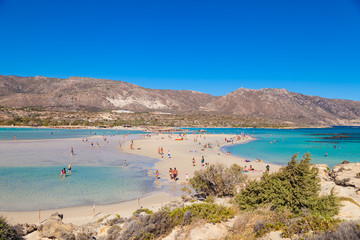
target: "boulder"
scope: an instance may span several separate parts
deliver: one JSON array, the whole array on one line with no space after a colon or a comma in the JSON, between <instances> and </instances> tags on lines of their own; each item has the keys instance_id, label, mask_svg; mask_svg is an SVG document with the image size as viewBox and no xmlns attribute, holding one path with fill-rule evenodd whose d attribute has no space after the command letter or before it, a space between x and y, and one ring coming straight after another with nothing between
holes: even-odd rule
<instances>
[{"instance_id":1,"label":"boulder","mask_svg":"<svg viewBox=\"0 0 360 240\"><path fill-rule=\"evenodd\" d=\"M25 223L27 224L18 224L14 226L13 227L15 231L16 231L18 235L23 236L27 235L37 230L37 226L34 224L29 224Z\"/></svg>"},{"instance_id":2,"label":"boulder","mask_svg":"<svg viewBox=\"0 0 360 240\"><path fill-rule=\"evenodd\" d=\"M58 214L60 213L56 212L52 214L51 214L50 218L51 220L60 221L61 222L63 218L63 214Z\"/></svg>"},{"instance_id":3,"label":"boulder","mask_svg":"<svg viewBox=\"0 0 360 240\"><path fill-rule=\"evenodd\" d=\"M359 179L360 171L360 163L348 163L344 164L342 164L336 165L333 169L333 171L332 175L336 184L338 185L355 187L355 188L359 189L360 187L360 177Z\"/></svg>"},{"instance_id":4,"label":"boulder","mask_svg":"<svg viewBox=\"0 0 360 240\"><path fill-rule=\"evenodd\" d=\"M38 229L40 236L48 238L53 238L61 240L63 239L74 240L76 239L74 233L73 233L75 230L75 226L72 224L66 224L62 223L62 221L63 215L61 214L56 213L52 214L49 220L48 220L43 224L38 227Z\"/></svg>"}]
</instances>

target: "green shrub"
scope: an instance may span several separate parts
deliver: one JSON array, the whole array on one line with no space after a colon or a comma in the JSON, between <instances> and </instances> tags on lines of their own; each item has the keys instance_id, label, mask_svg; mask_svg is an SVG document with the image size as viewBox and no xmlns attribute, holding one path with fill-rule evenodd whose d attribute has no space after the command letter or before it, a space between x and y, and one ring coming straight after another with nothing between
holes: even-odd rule
<instances>
[{"instance_id":1,"label":"green shrub","mask_svg":"<svg viewBox=\"0 0 360 240\"><path fill-rule=\"evenodd\" d=\"M230 208L225 207L220 205L207 203L202 203L198 204L194 204L184 207L173 210L169 215L174 219L176 223L184 225L189 224L195 219L202 219L210 223L217 223L228 219L234 216L234 211Z\"/></svg>"},{"instance_id":2,"label":"green shrub","mask_svg":"<svg viewBox=\"0 0 360 240\"><path fill-rule=\"evenodd\" d=\"M298 217L291 216L286 213L279 213L273 214L270 218L258 222L254 225L254 229L255 237L262 237L266 234L272 231L281 231L283 237L287 238L291 238L295 235L297 235L297 239L302 239L311 235L318 234L334 230L338 225L341 221L337 219L325 218L321 216L310 215Z\"/></svg>"},{"instance_id":3,"label":"green shrub","mask_svg":"<svg viewBox=\"0 0 360 240\"><path fill-rule=\"evenodd\" d=\"M282 233L283 237L287 238L291 237L296 234L298 236L303 237L309 235L317 234L327 232L325 231L330 231L334 229L340 221L341 220L330 219L324 218L320 216L308 216L297 219L294 220L296 221L290 221L286 226L282 228Z\"/></svg>"},{"instance_id":4,"label":"green shrub","mask_svg":"<svg viewBox=\"0 0 360 240\"><path fill-rule=\"evenodd\" d=\"M329 230L324 233L316 235L310 238L307 239L311 240L333 240L354 239L360 239L360 227L359 222L343 222L338 225L335 229Z\"/></svg>"},{"instance_id":5,"label":"green shrub","mask_svg":"<svg viewBox=\"0 0 360 240\"><path fill-rule=\"evenodd\" d=\"M288 210L295 215L300 215L304 209L310 210L313 214L325 216L332 216L338 213L340 204L338 198L332 195L319 198L320 184L317 176L318 168L312 168L310 163L311 159L309 153L306 153L299 163L297 160L297 154L294 155L286 167L284 167L277 172L270 175L265 172L261 181L251 181L247 187L242 192L236 196L236 202L240 209L253 209L261 207L271 206L271 210L280 211Z\"/></svg>"},{"instance_id":6,"label":"green shrub","mask_svg":"<svg viewBox=\"0 0 360 240\"><path fill-rule=\"evenodd\" d=\"M6 219L4 217L0 216L0 240L18 240L22 239L22 237L18 235L14 229L9 225L6 223Z\"/></svg>"},{"instance_id":7,"label":"green shrub","mask_svg":"<svg viewBox=\"0 0 360 240\"><path fill-rule=\"evenodd\" d=\"M142 209L137 209L137 210L133 212L133 215L142 213L143 212L144 212L151 215L152 213L153 215L153 211L150 210L146 208Z\"/></svg>"},{"instance_id":8,"label":"green shrub","mask_svg":"<svg viewBox=\"0 0 360 240\"><path fill-rule=\"evenodd\" d=\"M220 196L234 196L236 192L236 187L240 185L244 181L245 177L243 173L241 167L235 164L229 168L222 164L212 164L206 169L195 172L194 177L190 179L190 183L192 188L198 193L204 193L207 195Z\"/></svg>"}]
</instances>

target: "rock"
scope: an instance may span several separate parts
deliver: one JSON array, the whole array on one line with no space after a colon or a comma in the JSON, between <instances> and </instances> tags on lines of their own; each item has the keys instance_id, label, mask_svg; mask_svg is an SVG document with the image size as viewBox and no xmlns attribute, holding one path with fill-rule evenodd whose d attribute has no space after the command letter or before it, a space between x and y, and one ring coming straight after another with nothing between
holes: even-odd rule
<instances>
[{"instance_id":1,"label":"rock","mask_svg":"<svg viewBox=\"0 0 360 240\"><path fill-rule=\"evenodd\" d=\"M333 168L333 172L332 177L333 175L336 184L344 186L349 186L354 187L358 189L360 188L360 178L358 178L358 174L360 173L360 163L348 163L344 164L341 164L337 165Z\"/></svg>"},{"instance_id":2,"label":"rock","mask_svg":"<svg viewBox=\"0 0 360 240\"><path fill-rule=\"evenodd\" d=\"M59 214L58 212L51 214L50 219L53 220L60 221L61 222L63 218L63 214Z\"/></svg>"},{"instance_id":3,"label":"rock","mask_svg":"<svg viewBox=\"0 0 360 240\"><path fill-rule=\"evenodd\" d=\"M40 236L50 238L62 239L75 240L75 236L73 232L75 229L74 225L70 224L65 224L60 221L57 220L59 219L50 219L43 224L39 226L38 230L40 234Z\"/></svg>"},{"instance_id":4,"label":"rock","mask_svg":"<svg viewBox=\"0 0 360 240\"><path fill-rule=\"evenodd\" d=\"M34 224L29 224L25 223L27 224L18 224L13 227L14 229L18 234L18 235L23 236L27 235L37 230L37 226Z\"/></svg>"},{"instance_id":5,"label":"rock","mask_svg":"<svg viewBox=\"0 0 360 240\"><path fill-rule=\"evenodd\" d=\"M331 175L330 177L331 172L327 164L317 164L313 165L313 166L319 169L318 173L318 177L322 180L330 181L332 180Z\"/></svg>"},{"instance_id":6,"label":"rock","mask_svg":"<svg viewBox=\"0 0 360 240\"><path fill-rule=\"evenodd\" d=\"M330 170L327 164L317 164L313 166L319 169L318 174L318 176L320 180L321 189L319 195L320 193L320 196L330 195L333 188L334 188L335 184L331 175L332 172Z\"/></svg>"},{"instance_id":7,"label":"rock","mask_svg":"<svg viewBox=\"0 0 360 240\"><path fill-rule=\"evenodd\" d=\"M339 164L349 164L351 162L344 160L346 161L343 161Z\"/></svg>"}]
</instances>

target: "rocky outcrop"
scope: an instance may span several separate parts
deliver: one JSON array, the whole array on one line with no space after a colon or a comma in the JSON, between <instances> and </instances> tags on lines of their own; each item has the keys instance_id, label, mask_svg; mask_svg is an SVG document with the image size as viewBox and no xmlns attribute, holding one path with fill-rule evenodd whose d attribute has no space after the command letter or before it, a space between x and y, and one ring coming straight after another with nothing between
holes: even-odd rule
<instances>
[{"instance_id":1,"label":"rocky outcrop","mask_svg":"<svg viewBox=\"0 0 360 240\"><path fill-rule=\"evenodd\" d=\"M313 165L319 169L318 176L320 180L321 190L319 195L325 195L334 194L340 198L342 205L340 212L338 215L339 218L347 220L356 220L360 219L360 177L359 179L360 171L360 163L350 163L345 161L340 164L335 166L334 166L332 172L326 164L321 164Z\"/></svg>"},{"instance_id":2,"label":"rocky outcrop","mask_svg":"<svg viewBox=\"0 0 360 240\"><path fill-rule=\"evenodd\" d=\"M49 220L48 220L43 224L39 226L38 230L40 234L41 238L42 237L53 239L66 240L66 239L71 240L75 240L75 234L73 233L75 230L75 226L71 224L66 224L62 223L62 219L63 217L61 214L55 213L53 214L52 214Z\"/></svg>"},{"instance_id":3,"label":"rocky outcrop","mask_svg":"<svg viewBox=\"0 0 360 240\"><path fill-rule=\"evenodd\" d=\"M337 165L333 168L332 177L333 177L336 184L339 185L353 187L357 189L360 189L360 163L350 163L347 162Z\"/></svg>"},{"instance_id":4,"label":"rocky outcrop","mask_svg":"<svg viewBox=\"0 0 360 240\"><path fill-rule=\"evenodd\" d=\"M198 114L213 114L238 115L245 117L283 121L291 123L331 125L351 125L360 124L360 102L336 99L328 99L315 96L309 96L288 91L284 89L261 89L257 90L241 88L224 96L213 96L209 94L186 90L169 90L149 89L125 82L91 78L71 77L66 79L42 77L30 77L4 76L0 75L0 106L15 107L30 107L61 110L102 110L115 109L130 110L136 112L156 112Z\"/></svg>"}]
</instances>

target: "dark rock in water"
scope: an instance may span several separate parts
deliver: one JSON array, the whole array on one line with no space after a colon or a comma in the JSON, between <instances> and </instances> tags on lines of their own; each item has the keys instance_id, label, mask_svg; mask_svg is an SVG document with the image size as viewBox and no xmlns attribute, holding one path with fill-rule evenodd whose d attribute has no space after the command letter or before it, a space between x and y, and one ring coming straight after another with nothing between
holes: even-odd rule
<instances>
[{"instance_id":1,"label":"dark rock in water","mask_svg":"<svg viewBox=\"0 0 360 240\"><path fill-rule=\"evenodd\" d=\"M349 164L351 162L344 160L346 161L343 161L339 164Z\"/></svg>"}]
</instances>

